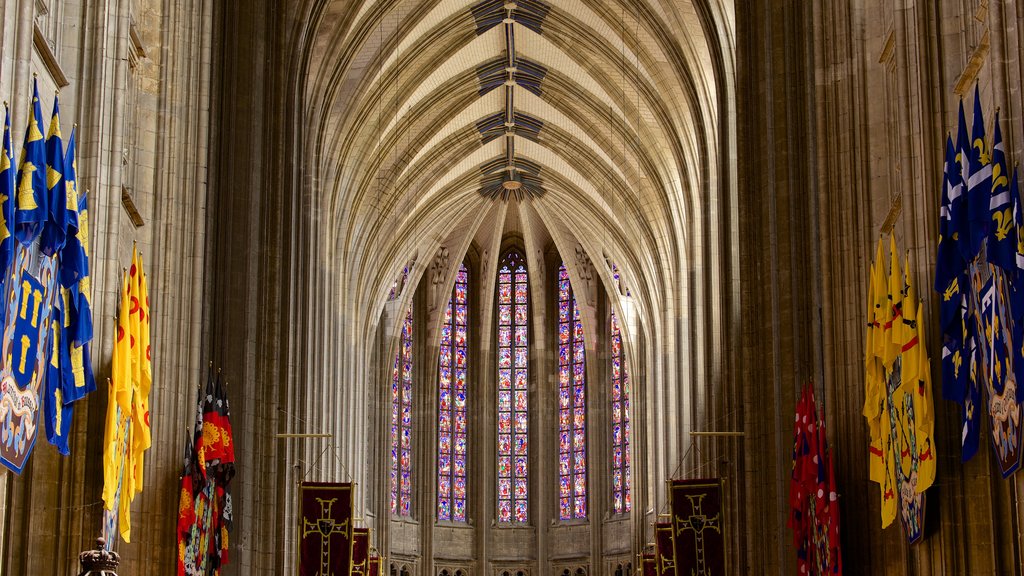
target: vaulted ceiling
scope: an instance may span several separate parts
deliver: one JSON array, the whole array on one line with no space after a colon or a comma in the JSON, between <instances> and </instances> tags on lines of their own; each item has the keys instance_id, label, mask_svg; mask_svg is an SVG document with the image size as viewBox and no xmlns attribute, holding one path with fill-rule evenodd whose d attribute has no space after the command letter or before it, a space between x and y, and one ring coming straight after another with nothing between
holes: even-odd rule
<instances>
[{"instance_id":1,"label":"vaulted ceiling","mask_svg":"<svg viewBox=\"0 0 1024 576\"><path fill-rule=\"evenodd\" d=\"M306 13L300 47L307 56L299 81L307 111L303 134L306 179L317 207L316 235L325 241L322 258L345 283L353 304L379 310L396 275L411 258L428 259L440 244L462 250L503 217L506 203L515 203L525 221L539 222L564 255L579 245L595 263L615 263L633 290L640 313L657 318L680 306L693 270L712 272L728 241L716 235L736 182L726 158L735 150L732 105L734 25L730 0L392 0L370 1L323 0L304 3L296 9ZM610 287L610 268L598 265L598 272Z\"/></svg>"}]
</instances>

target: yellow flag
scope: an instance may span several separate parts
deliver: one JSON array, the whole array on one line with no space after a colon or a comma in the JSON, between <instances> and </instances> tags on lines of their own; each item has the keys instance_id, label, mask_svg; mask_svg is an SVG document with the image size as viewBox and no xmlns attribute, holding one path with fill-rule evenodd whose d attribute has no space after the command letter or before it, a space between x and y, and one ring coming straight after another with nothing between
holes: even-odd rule
<instances>
[{"instance_id":1,"label":"yellow flag","mask_svg":"<svg viewBox=\"0 0 1024 576\"><path fill-rule=\"evenodd\" d=\"M902 317L898 323L900 328L899 342L901 347L902 364L901 389L909 393L915 393L920 375L920 356L923 352L919 342L917 323L917 316L919 307L910 277L909 259L906 259L904 269L904 285L905 294L902 304Z\"/></svg>"},{"instance_id":2,"label":"yellow flag","mask_svg":"<svg viewBox=\"0 0 1024 576\"><path fill-rule=\"evenodd\" d=\"M875 283L875 267L879 264L872 262L869 273L865 339L864 364L865 374L865 400L862 413L869 421L877 418L879 409L878 396L879 372L876 358L874 354L874 338L877 331L874 317L875 297L878 288Z\"/></svg>"},{"instance_id":3,"label":"yellow flag","mask_svg":"<svg viewBox=\"0 0 1024 576\"><path fill-rule=\"evenodd\" d=\"M924 313L919 303L917 315L918 323L920 377L917 391L914 396L916 438L919 459L916 492L921 493L933 484L936 476L937 454L934 444L934 416L930 362L925 344Z\"/></svg>"},{"instance_id":4,"label":"yellow flag","mask_svg":"<svg viewBox=\"0 0 1024 576\"><path fill-rule=\"evenodd\" d=\"M884 328L887 323L891 323L891 309L887 296L885 269L883 255L882 239L880 236L876 248L875 262L873 273L873 282L875 287L873 311L875 332L872 343L874 356L880 360L885 356L886 342Z\"/></svg>"},{"instance_id":5,"label":"yellow flag","mask_svg":"<svg viewBox=\"0 0 1024 576\"><path fill-rule=\"evenodd\" d=\"M130 317L133 389L134 393L132 418L133 426L132 459L133 493L142 492L144 479L144 453L151 445L150 415L148 402L151 385L151 365L148 357L149 339L148 298L141 258L133 248L133 262L129 273L130 281Z\"/></svg>"},{"instance_id":6,"label":"yellow flag","mask_svg":"<svg viewBox=\"0 0 1024 576\"><path fill-rule=\"evenodd\" d=\"M883 354L882 358L883 366L887 369L891 368L900 351L901 346L899 340L902 333L902 319L901 315L902 305L903 276L900 271L899 259L896 252L894 235L890 234L890 269L887 287L887 302L889 309L883 329L884 335Z\"/></svg>"},{"instance_id":7,"label":"yellow flag","mask_svg":"<svg viewBox=\"0 0 1024 576\"><path fill-rule=\"evenodd\" d=\"M126 448L130 442L132 395L128 334L128 275L122 274L121 300L117 320L112 358L112 378L108 382L108 406L105 425L103 462L104 474L103 500L107 510L113 511L115 506L118 483L121 483L120 511L119 515L120 531L126 542L130 536L130 516L127 506L130 502L131 488L131 475L125 472L130 469L131 451Z\"/></svg>"}]
</instances>

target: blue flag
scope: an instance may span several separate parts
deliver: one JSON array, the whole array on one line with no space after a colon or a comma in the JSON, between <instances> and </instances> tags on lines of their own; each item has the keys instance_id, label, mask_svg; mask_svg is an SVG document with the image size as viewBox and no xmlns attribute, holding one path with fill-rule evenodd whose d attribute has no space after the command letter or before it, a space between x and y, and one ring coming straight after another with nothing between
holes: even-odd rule
<instances>
[{"instance_id":1,"label":"blue flag","mask_svg":"<svg viewBox=\"0 0 1024 576\"><path fill-rule=\"evenodd\" d=\"M74 237L74 241L65 247L65 253L77 250L74 257L79 261L80 274L77 283L70 287L74 311L69 330L75 346L81 346L93 339L93 323L91 313L91 280L88 261L89 243L89 236L88 193L83 191L79 196L78 205L78 221L79 225Z\"/></svg>"},{"instance_id":2,"label":"blue flag","mask_svg":"<svg viewBox=\"0 0 1024 576\"><path fill-rule=\"evenodd\" d=\"M62 299L58 298L51 312L51 329L49 335L50 359L46 366L45 380L44 418L47 440L56 447L61 455L69 455L68 441L73 409L64 394L62 367L68 365L69 361L65 337L63 307Z\"/></svg>"},{"instance_id":3,"label":"blue flag","mask_svg":"<svg viewBox=\"0 0 1024 576\"><path fill-rule=\"evenodd\" d=\"M63 143L60 126L58 97L55 93L51 120L45 144L47 168L47 198L48 210L46 219L43 226L40 248L43 254L49 256L59 253L65 242L66 228L66 210L67 194L64 173L65 173Z\"/></svg>"},{"instance_id":4,"label":"blue flag","mask_svg":"<svg viewBox=\"0 0 1024 576\"><path fill-rule=\"evenodd\" d=\"M939 238L934 289L940 296L940 324L941 333L961 343L950 348L958 350L962 347L962 324L954 323L960 313L961 296L966 286L966 278L964 274L966 265L959 246L962 235L961 231L966 230L966 210L964 204L963 185L960 175L960 168L951 138L947 136L939 225Z\"/></svg>"},{"instance_id":5,"label":"blue flag","mask_svg":"<svg viewBox=\"0 0 1024 576\"><path fill-rule=\"evenodd\" d=\"M991 155L985 144L985 128L978 88L976 84L968 172L964 176L966 187L967 203L970 232L970 249L971 259L978 254L982 244L988 235L990 216L989 206L992 193L992 172Z\"/></svg>"},{"instance_id":6,"label":"blue flag","mask_svg":"<svg viewBox=\"0 0 1024 576\"><path fill-rule=\"evenodd\" d=\"M14 248L13 226L15 193L15 175L13 153L10 131L10 113L5 104L5 119L2 143L2 153L0 153L0 294L6 277L6 272L13 260Z\"/></svg>"},{"instance_id":7,"label":"blue flag","mask_svg":"<svg viewBox=\"0 0 1024 576\"><path fill-rule=\"evenodd\" d=\"M1007 168L999 121L999 116L996 112L992 157L992 181L990 205L990 222L987 251L988 262L1001 268L1007 275L1008 279L1014 280L1018 279L1018 229L1021 224L1021 215L1019 207L1019 199L1015 191L1011 193L1009 182L1010 175Z\"/></svg>"},{"instance_id":8,"label":"blue flag","mask_svg":"<svg viewBox=\"0 0 1024 576\"><path fill-rule=\"evenodd\" d=\"M967 205L968 183L970 172L970 139L968 135L962 99L959 104L958 119L958 128L955 146L955 162L958 167L955 171L960 187L960 197L956 217L951 220L952 226L950 236L956 238L958 248L965 263L970 262L976 254L971 248L969 214L969 209Z\"/></svg>"},{"instance_id":9,"label":"blue flag","mask_svg":"<svg viewBox=\"0 0 1024 576\"><path fill-rule=\"evenodd\" d=\"M21 244L28 246L37 238L47 217L46 152L42 128L42 116L37 84L34 79L32 106L18 169L15 221L15 236Z\"/></svg>"},{"instance_id":10,"label":"blue flag","mask_svg":"<svg viewBox=\"0 0 1024 576\"><path fill-rule=\"evenodd\" d=\"M66 192L66 225L67 235L65 245L61 252L60 282L64 288L73 288L84 276L88 275L88 261L85 249L88 241L82 239L88 233L87 224L83 225L85 218L80 216L80 212L85 212L85 195L79 195L77 184L77 166L76 159L77 143L77 130L73 129L68 142L66 154L64 159Z\"/></svg>"}]
</instances>

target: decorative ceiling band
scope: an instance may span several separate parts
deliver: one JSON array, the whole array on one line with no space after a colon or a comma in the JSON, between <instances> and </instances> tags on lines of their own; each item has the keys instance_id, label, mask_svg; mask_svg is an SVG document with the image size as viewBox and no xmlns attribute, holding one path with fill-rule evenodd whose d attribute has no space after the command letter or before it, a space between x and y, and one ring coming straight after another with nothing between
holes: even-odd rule
<instances>
[{"instance_id":1,"label":"decorative ceiling band","mask_svg":"<svg viewBox=\"0 0 1024 576\"><path fill-rule=\"evenodd\" d=\"M517 85L539 96L543 95L543 82L547 73L547 68L536 62L526 58L518 56L514 58L515 66L511 71L512 77ZM502 85L507 81L510 71L505 57L498 57L482 64L477 67L476 72L480 85L478 95L483 96Z\"/></svg>"},{"instance_id":2,"label":"decorative ceiling band","mask_svg":"<svg viewBox=\"0 0 1024 576\"><path fill-rule=\"evenodd\" d=\"M485 0L471 7L471 12L476 24L476 32L479 36L503 22L508 14L516 22L539 34L543 33L543 23L551 9L547 3L537 0L518 0L506 2L502 0Z\"/></svg>"}]
</instances>

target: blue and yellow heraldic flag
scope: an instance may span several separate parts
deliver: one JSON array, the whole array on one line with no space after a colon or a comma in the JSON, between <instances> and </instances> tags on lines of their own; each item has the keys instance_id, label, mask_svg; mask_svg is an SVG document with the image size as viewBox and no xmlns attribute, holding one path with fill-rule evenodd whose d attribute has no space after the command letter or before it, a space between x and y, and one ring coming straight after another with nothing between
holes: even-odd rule
<instances>
[{"instance_id":1,"label":"blue and yellow heraldic flag","mask_svg":"<svg viewBox=\"0 0 1024 576\"><path fill-rule=\"evenodd\" d=\"M45 291L43 285L27 272L23 271L19 279L14 322L14 336L11 357L11 366L12 374L18 386L24 389L31 381L36 362L39 339L39 325L46 316L44 307L49 305L45 300Z\"/></svg>"},{"instance_id":2,"label":"blue and yellow heraldic flag","mask_svg":"<svg viewBox=\"0 0 1024 576\"><path fill-rule=\"evenodd\" d=\"M999 115L996 111L992 155L992 180L990 204L990 222L987 249L987 258L990 263L1001 268L1013 278L1017 275L1018 264L1017 259L1017 230L1020 224L1019 199L1010 193L1009 181L1010 175L1007 169L1004 150L999 123Z\"/></svg>"},{"instance_id":3,"label":"blue and yellow heraldic flag","mask_svg":"<svg viewBox=\"0 0 1024 576\"><path fill-rule=\"evenodd\" d=\"M84 194L80 196L77 185L77 172L76 151L77 129L73 129L68 141L64 162L66 195L65 226L67 233L66 239L61 254L60 282L63 287L72 289L88 272L88 262L84 245L87 242L80 237L88 233L87 227L81 225L80 212L86 212L84 205L86 201Z\"/></svg>"},{"instance_id":4,"label":"blue and yellow heraldic flag","mask_svg":"<svg viewBox=\"0 0 1024 576\"><path fill-rule=\"evenodd\" d=\"M31 114L26 133L18 170L15 221L15 236L21 244L28 246L37 238L47 217L46 154L42 128L42 115L37 83L34 79Z\"/></svg>"},{"instance_id":5,"label":"blue and yellow heraldic flag","mask_svg":"<svg viewBox=\"0 0 1024 576\"><path fill-rule=\"evenodd\" d=\"M47 215L43 227L40 248L42 253L48 257L57 254L64 245L66 230L66 194L64 156L62 137L60 126L58 97L55 93L51 120L45 144L47 168Z\"/></svg>"},{"instance_id":6,"label":"blue and yellow heraldic flag","mask_svg":"<svg viewBox=\"0 0 1024 576\"><path fill-rule=\"evenodd\" d=\"M15 177L13 153L10 129L10 111L5 103L5 120L2 141L2 153L0 153L0 293L5 282L7 271L13 259L14 247L13 231L15 188Z\"/></svg>"},{"instance_id":7,"label":"blue and yellow heraldic flag","mask_svg":"<svg viewBox=\"0 0 1024 576\"><path fill-rule=\"evenodd\" d=\"M970 235L970 248L972 257L977 255L988 234L992 185L992 172L991 155L986 145L984 121L977 83L975 87L973 122L968 165L969 169L963 176L966 186Z\"/></svg>"},{"instance_id":8,"label":"blue and yellow heraldic flag","mask_svg":"<svg viewBox=\"0 0 1024 576\"><path fill-rule=\"evenodd\" d=\"M965 263L958 246L959 231L966 228L965 223L966 212L963 208L963 186L951 137L947 134L946 145L946 153L941 198L938 251L934 289L941 294L965 267ZM942 328L947 325L943 321Z\"/></svg>"},{"instance_id":9,"label":"blue and yellow heraldic flag","mask_svg":"<svg viewBox=\"0 0 1024 576\"><path fill-rule=\"evenodd\" d=\"M957 137L955 144L955 161L957 165L956 172L961 184L961 200L958 210L961 214L953 220L954 226L951 233L957 238L957 245L965 264L973 260L976 252L972 251L969 218L969 209L967 205L968 181L970 170L969 166L970 148L970 139L967 129L962 99L959 104Z\"/></svg>"},{"instance_id":10,"label":"blue and yellow heraldic flag","mask_svg":"<svg viewBox=\"0 0 1024 576\"><path fill-rule=\"evenodd\" d=\"M62 369L69 364L68 352L64 336L64 319L62 298L57 298L57 305L52 308L50 320L49 345L50 349L49 360L46 365L45 384L45 395L43 401L45 426L47 439L64 456L70 453L68 442L72 416L72 405L64 393Z\"/></svg>"}]
</instances>

